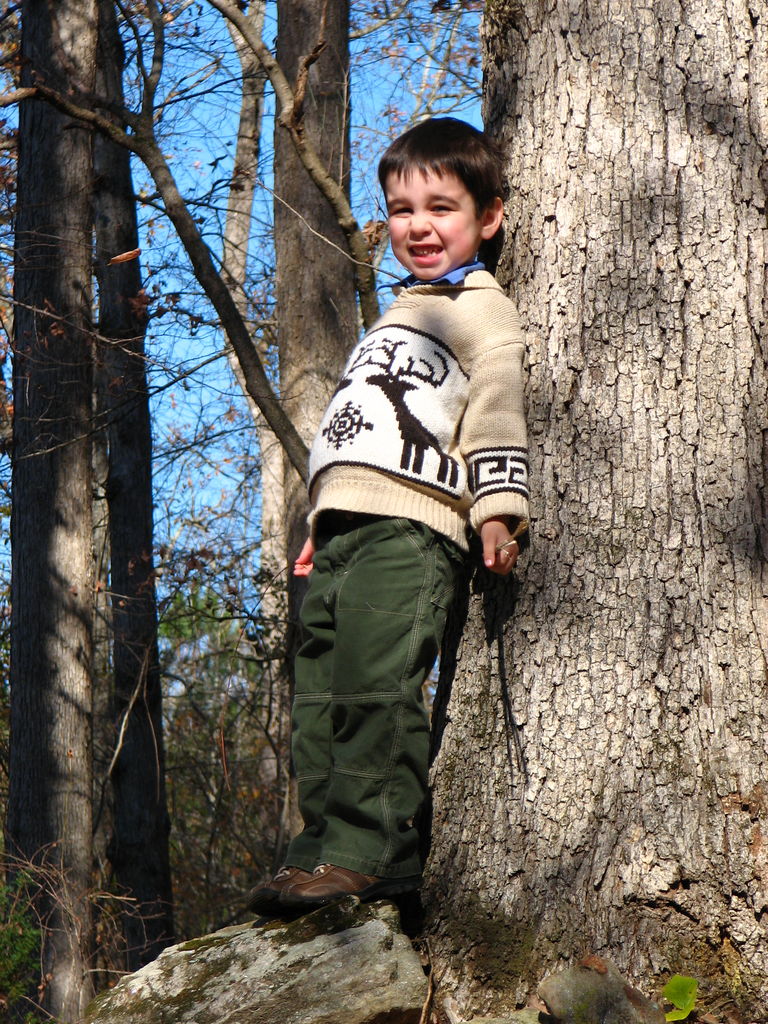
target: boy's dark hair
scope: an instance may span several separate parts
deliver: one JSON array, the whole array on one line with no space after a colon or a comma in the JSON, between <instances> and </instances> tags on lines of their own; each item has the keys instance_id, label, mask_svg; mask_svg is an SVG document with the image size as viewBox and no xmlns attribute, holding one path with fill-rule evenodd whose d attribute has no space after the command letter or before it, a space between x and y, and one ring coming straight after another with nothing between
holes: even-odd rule
<instances>
[{"instance_id":1,"label":"boy's dark hair","mask_svg":"<svg viewBox=\"0 0 768 1024\"><path fill-rule=\"evenodd\" d=\"M502 154L497 145L486 135L467 123L450 116L425 120L398 137L385 151L379 163L378 174L382 190L386 193L386 181L390 174L408 177L413 171L452 174L462 182L474 199L478 216L484 212L496 197L503 196Z\"/></svg>"}]
</instances>

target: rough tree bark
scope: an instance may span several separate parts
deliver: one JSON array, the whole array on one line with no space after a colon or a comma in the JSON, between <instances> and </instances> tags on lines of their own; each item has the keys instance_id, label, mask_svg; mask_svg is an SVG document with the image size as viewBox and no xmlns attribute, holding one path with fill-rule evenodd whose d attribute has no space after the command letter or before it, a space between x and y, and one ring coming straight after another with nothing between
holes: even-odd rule
<instances>
[{"instance_id":1,"label":"rough tree bark","mask_svg":"<svg viewBox=\"0 0 768 1024\"><path fill-rule=\"evenodd\" d=\"M704 1002L745 1021L768 1017L768 848L766 841L766 530L765 488L768 127L768 18L763 4L709 0L637 5L626 0L497 2L486 5L486 120L509 154L509 227L500 276L520 306L530 342L529 412L534 503L533 548L520 569L521 590L513 613L511 591L481 579L473 596L434 775L434 835L427 893L434 957L464 1011L496 1008L524 997L545 970L587 951L608 955L645 989L674 971L700 978ZM493 637L500 630L510 701L505 715L499 656Z\"/></svg>"},{"instance_id":2,"label":"rough tree bark","mask_svg":"<svg viewBox=\"0 0 768 1024\"><path fill-rule=\"evenodd\" d=\"M169 822L166 803L161 684L158 659L153 540L152 449L144 347L146 304L138 258L110 264L112 258L139 248L136 209L128 151L101 134L94 140L96 271L99 288L99 373L108 447L107 499L111 558L110 579L112 630L114 754L111 763L113 829L108 853L120 893L131 898L122 916L127 970L135 970L156 957L173 937L172 895L168 848ZM122 104L122 49L112 0L99 0L99 80L101 93Z\"/></svg>"},{"instance_id":3,"label":"rough tree bark","mask_svg":"<svg viewBox=\"0 0 768 1024\"><path fill-rule=\"evenodd\" d=\"M92 579L91 440L92 359L90 326L91 290L91 131L37 99L25 99L20 108L15 282L13 507L10 791L6 824L7 848L12 857L38 865L31 878L36 905L44 924L42 955L42 1002L45 1009L62 1022L79 1019L92 991L87 962L91 926L88 896L92 872L91 769L91 663ZM22 86L41 79L64 91L72 84L88 92L94 87L96 10L94 0L27 0L22 5Z\"/></svg>"}]
</instances>

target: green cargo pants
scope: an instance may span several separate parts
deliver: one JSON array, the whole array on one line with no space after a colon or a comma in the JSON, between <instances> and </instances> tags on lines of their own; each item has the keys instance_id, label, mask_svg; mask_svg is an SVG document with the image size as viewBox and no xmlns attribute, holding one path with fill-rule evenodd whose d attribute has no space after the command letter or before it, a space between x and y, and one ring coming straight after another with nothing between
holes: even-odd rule
<instances>
[{"instance_id":1,"label":"green cargo pants","mask_svg":"<svg viewBox=\"0 0 768 1024\"><path fill-rule=\"evenodd\" d=\"M296 687L293 709L293 753L304 829L290 844L285 863L311 870L321 863L330 863L373 875L395 878L420 875L419 840L413 821L427 791L429 726L421 688L435 661L442 638L448 608L463 560L460 548L425 525L402 518L374 517L333 512L321 515L314 566L300 617L307 637L295 662Z\"/></svg>"}]
</instances>

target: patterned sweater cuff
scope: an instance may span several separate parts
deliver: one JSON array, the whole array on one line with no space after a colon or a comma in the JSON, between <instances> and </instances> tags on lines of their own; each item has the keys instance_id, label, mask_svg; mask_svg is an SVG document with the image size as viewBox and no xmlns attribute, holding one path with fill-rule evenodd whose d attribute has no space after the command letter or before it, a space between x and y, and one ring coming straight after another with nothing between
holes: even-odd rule
<instances>
[{"instance_id":1,"label":"patterned sweater cuff","mask_svg":"<svg viewBox=\"0 0 768 1024\"><path fill-rule=\"evenodd\" d=\"M502 516L513 516L519 519L528 518L529 514L528 500L517 492L508 491L506 492L499 492L481 499L474 504L470 511L470 522L474 532L479 533L482 524L490 518Z\"/></svg>"}]
</instances>

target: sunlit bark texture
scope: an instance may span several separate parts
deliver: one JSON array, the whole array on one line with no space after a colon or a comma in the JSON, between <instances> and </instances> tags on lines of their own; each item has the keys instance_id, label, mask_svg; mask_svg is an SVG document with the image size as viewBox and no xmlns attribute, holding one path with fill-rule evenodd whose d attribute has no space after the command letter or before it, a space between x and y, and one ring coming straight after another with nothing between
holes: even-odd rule
<instances>
[{"instance_id":1,"label":"sunlit bark texture","mask_svg":"<svg viewBox=\"0 0 768 1024\"><path fill-rule=\"evenodd\" d=\"M530 343L529 417L532 455L533 547L521 564L515 610L499 590L474 596L435 772L435 829L428 891L434 952L465 1011L500 1004L504 986L521 998L545 970L587 951L608 955L646 990L674 971L699 978L704 1001L749 1022L768 1017L768 917L766 636L766 302L768 147L768 13L763 3L716 0L659 3L546 1L542 3L490 2L486 9L486 116L508 155L508 234L499 276L519 305ZM506 716L494 632L500 622L510 702Z\"/></svg>"},{"instance_id":2,"label":"sunlit bark texture","mask_svg":"<svg viewBox=\"0 0 768 1024\"><path fill-rule=\"evenodd\" d=\"M92 576L90 419L92 384L90 323L91 277L90 132L38 100L27 99L20 110L16 243L14 361L13 545L11 687L11 757L7 833L9 854L47 866L51 873L37 902L45 924L42 958L42 1000L46 1010L62 1021L78 1020L92 991L85 956L90 937L88 890L91 883L91 662ZM93 89L96 5L88 0L29 1L22 3L22 85L41 80L64 91L71 85Z\"/></svg>"}]
</instances>

